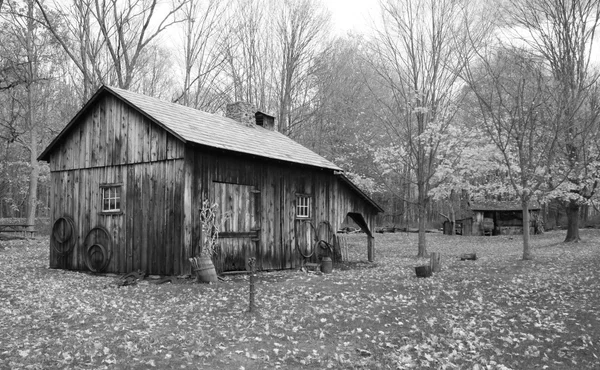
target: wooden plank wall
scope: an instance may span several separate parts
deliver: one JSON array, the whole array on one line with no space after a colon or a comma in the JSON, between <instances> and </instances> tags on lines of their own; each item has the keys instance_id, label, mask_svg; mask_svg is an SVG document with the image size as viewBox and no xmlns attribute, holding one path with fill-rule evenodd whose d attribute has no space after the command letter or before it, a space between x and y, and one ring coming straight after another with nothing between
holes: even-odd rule
<instances>
[{"instance_id":1,"label":"wooden plank wall","mask_svg":"<svg viewBox=\"0 0 600 370\"><path fill-rule=\"evenodd\" d=\"M192 273L188 258L199 253L200 231L199 212L203 199L210 197L213 182L247 185L257 189L259 220L258 269L280 269L297 267L303 260L297 251L294 228L296 193L310 194L312 198L312 222L316 225L327 220L336 231L349 212L361 213L372 229L375 210L329 170L286 164L263 159L214 151L198 146L185 145L175 137L112 95L105 94L64 137L49 157L53 185L52 198L53 221L64 215L74 219L77 230L77 243L73 253L63 257L51 249L50 258L51 267L86 270L81 246L88 231L97 226L105 227L113 237L113 255L107 271L120 273L140 270L153 274L179 275ZM122 183L122 214L106 215L100 212L100 185L107 183Z\"/></svg>"},{"instance_id":2,"label":"wooden plank wall","mask_svg":"<svg viewBox=\"0 0 600 370\"><path fill-rule=\"evenodd\" d=\"M86 270L83 244L87 234L92 228L100 226L106 228L112 236L112 257L106 272L122 273L140 270L153 274L177 275L189 269L189 251L185 251L184 234L184 180L184 144L179 140L119 100L108 94L98 101L63 138L56 150L50 154L50 162L52 185L52 221L67 215L74 220L77 233L75 247L69 255L63 256L50 249L50 267L78 270ZM121 183L121 214L101 214L101 184Z\"/></svg>"},{"instance_id":3,"label":"wooden plank wall","mask_svg":"<svg viewBox=\"0 0 600 370\"><path fill-rule=\"evenodd\" d=\"M295 218L295 202L297 193L312 195L312 216L311 221L317 227L321 222L328 221L334 231L338 229L349 212L361 213L372 231L373 230L375 210L329 170L322 170L301 166L279 164L259 158L255 159L222 153L209 152L198 149L189 148L186 152L186 177L192 178L191 200L192 208L189 215L192 232L190 249L192 254L196 255L201 247L197 244L200 240L199 207L203 199L211 196L212 182L219 182L253 186L260 191L260 239L258 249L258 267L264 270L294 268L299 266L304 258L297 252L294 228Z\"/></svg>"},{"instance_id":4,"label":"wooden plank wall","mask_svg":"<svg viewBox=\"0 0 600 370\"><path fill-rule=\"evenodd\" d=\"M178 139L140 114L134 109L113 96L108 94L103 97L85 114L80 119L62 139L57 149L50 153L50 171L56 171L140 163L184 158L184 144Z\"/></svg>"},{"instance_id":5,"label":"wooden plank wall","mask_svg":"<svg viewBox=\"0 0 600 370\"><path fill-rule=\"evenodd\" d=\"M174 160L123 166L116 166L55 172L51 173L52 181L52 220L67 216L74 220L77 240L72 253L65 258L51 249L50 258L50 267L78 270L86 270L83 244L87 234L92 228L100 226L106 228L112 236L112 259L106 271L121 273L141 270L151 274L178 275L188 267L188 254L183 249L183 182L176 180L183 177L183 160ZM101 199L100 183L122 183L121 214L103 214L100 209Z\"/></svg>"}]
</instances>

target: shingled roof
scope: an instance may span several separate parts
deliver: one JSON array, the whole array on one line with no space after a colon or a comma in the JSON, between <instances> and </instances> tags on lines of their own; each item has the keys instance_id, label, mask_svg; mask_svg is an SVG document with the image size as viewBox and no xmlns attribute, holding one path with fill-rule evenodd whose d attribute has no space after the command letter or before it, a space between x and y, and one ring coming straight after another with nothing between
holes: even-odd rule
<instances>
[{"instance_id":1,"label":"shingled roof","mask_svg":"<svg viewBox=\"0 0 600 370\"><path fill-rule=\"evenodd\" d=\"M164 101L159 99L113 87L102 86L79 113L52 142L39 157L42 160L47 160L47 156L54 146L77 120L81 113L104 93L109 93L123 100L163 128L184 142L194 143L220 149L283 161L340 171L338 166L284 135L278 132L269 130L257 125L250 127L226 117L201 111L181 105Z\"/></svg>"},{"instance_id":2,"label":"shingled roof","mask_svg":"<svg viewBox=\"0 0 600 370\"><path fill-rule=\"evenodd\" d=\"M473 203L470 207L472 211L522 211L522 205L520 201L482 201L484 202ZM535 201L531 201L528 208L530 211L535 210L540 210L541 208L539 203Z\"/></svg>"}]
</instances>

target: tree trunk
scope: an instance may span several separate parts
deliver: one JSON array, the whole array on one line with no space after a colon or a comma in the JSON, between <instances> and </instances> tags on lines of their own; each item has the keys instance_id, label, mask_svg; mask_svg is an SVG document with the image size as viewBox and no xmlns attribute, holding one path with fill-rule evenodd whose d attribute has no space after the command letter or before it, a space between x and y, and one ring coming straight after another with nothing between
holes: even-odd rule
<instances>
[{"instance_id":1,"label":"tree trunk","mask_svg":"<svg viewBox=\"0 0 600 370\"><path fill-rule=\"evenodd\" d=\"M28 1L28 14L26 42L28 61L28 69L27 100L28 109L27 116L27 121L30 131L30 154L31 170L29 180L29 193L27 207L27 224L31 225L29 229L32 231L35 224L39 170L39 166L37 161L38 129L34 110L35 105L34 101L35 95L33 91L36 82L37 74L37 66L34 65L35 61L34 45L33 1Z\"/></svg>"},{"instance_id":2,"label":"tree trunk","mask_svg":"<svg viewBox=\"0 0 600 370\"><path fill-rule=\"evenodd\" d=\"M419 189L418 199L419 197L418 206L418 257L428 257L426 246L426 235L425 231L426 219L426 198L424 194L422 189Z\"/></svg>"},{"instance_id":3,"label":"tree trunk","mask_svg":"<svg viewBox=\"0 0 600 370\"><path fill-rule=\"evenodd\" d=\"M451 235L453 236L457 233L455 232L456 224L456 218L454 208L451 204L450 211L451 209L451 224L452 228L451 231Z\"/></svg>"},{"instance_id":4,"label":"tree trunk","mask_svg":"<svg viewBox=\"0 0 600 370\"><path fill-rule=\"evenodd\" d=\"M579 242L581 239L579 233L579 223L580 205L575 201L570 201L566 207L567 219L567 234L564 242Z\"/></svg>"},{"instance_id":5,"label":"tree trunk","mask_svg":"<svg viewBox=\"0 0 600 370\"><path fill-rule=\"evenodd\" d=\"M34 229L36 215L37 201L37 195L39 172L39 166L37 160L37 127L34 125L31 129L31 148L30 153L31 169L29 181L29 192L27 208L27 224L30 225L30 231L33 231Z\"/></svg>"},{"instance_id":6,"label":"tree trunk","mask_svg":"<svg viewBox=\"0 0 600 370\"><path fill-rule=\"evenodd\" d=\"M531 260L533 257L530 250L530 233L529 235L530 227L529 204L528 200L525 196L522 200L522 205L523 219L522 223L523 231L523 260Z\"/></svg>"}]
</instances>

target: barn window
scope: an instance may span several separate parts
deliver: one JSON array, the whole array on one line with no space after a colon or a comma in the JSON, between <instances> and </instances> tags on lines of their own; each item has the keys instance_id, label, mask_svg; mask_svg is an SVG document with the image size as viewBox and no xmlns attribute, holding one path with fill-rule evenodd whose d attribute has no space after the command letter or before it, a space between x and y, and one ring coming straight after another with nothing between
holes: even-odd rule
<instances>
[{"instance_id":1,"label":"barn window","mask_svg":"<svg viewBox=\"0 0 600 370\"><path fill-rule=\"evenodd\" d=\"M297 195L296 202L296 217L299 218L308 218L310 217L310 213L311 197L307 195Z\"/></svg>"},{"instance_id":2,"label":"barn window","mask_svg":"<svg viewBox=\"0 0 600 370\"><path fill-rule=\"evenodd\" d=\"M106 184L101 186L102 198L102 212L121 212L121 184Z\"/></svg>"}]
</instances>

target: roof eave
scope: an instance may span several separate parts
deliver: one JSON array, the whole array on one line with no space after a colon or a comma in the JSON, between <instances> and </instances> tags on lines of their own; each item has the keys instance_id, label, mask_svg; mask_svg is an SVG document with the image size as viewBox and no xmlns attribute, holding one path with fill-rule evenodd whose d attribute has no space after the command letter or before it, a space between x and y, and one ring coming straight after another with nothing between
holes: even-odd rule
<instances>
[{"instance_id":1,"label":"roof eave","mask_svg":"<svg viewBox=\"0 0 600 370\"><path fill-rule=\"evenodd\" d=\"M342 181L348 185L356 192L374 208L379 212L377 213L384 213L385 211L374 201L364 192L351 181L344 173L340 171L341 172L334 172L336 176L338 176Z\"/></svg>"}]
</instances>

